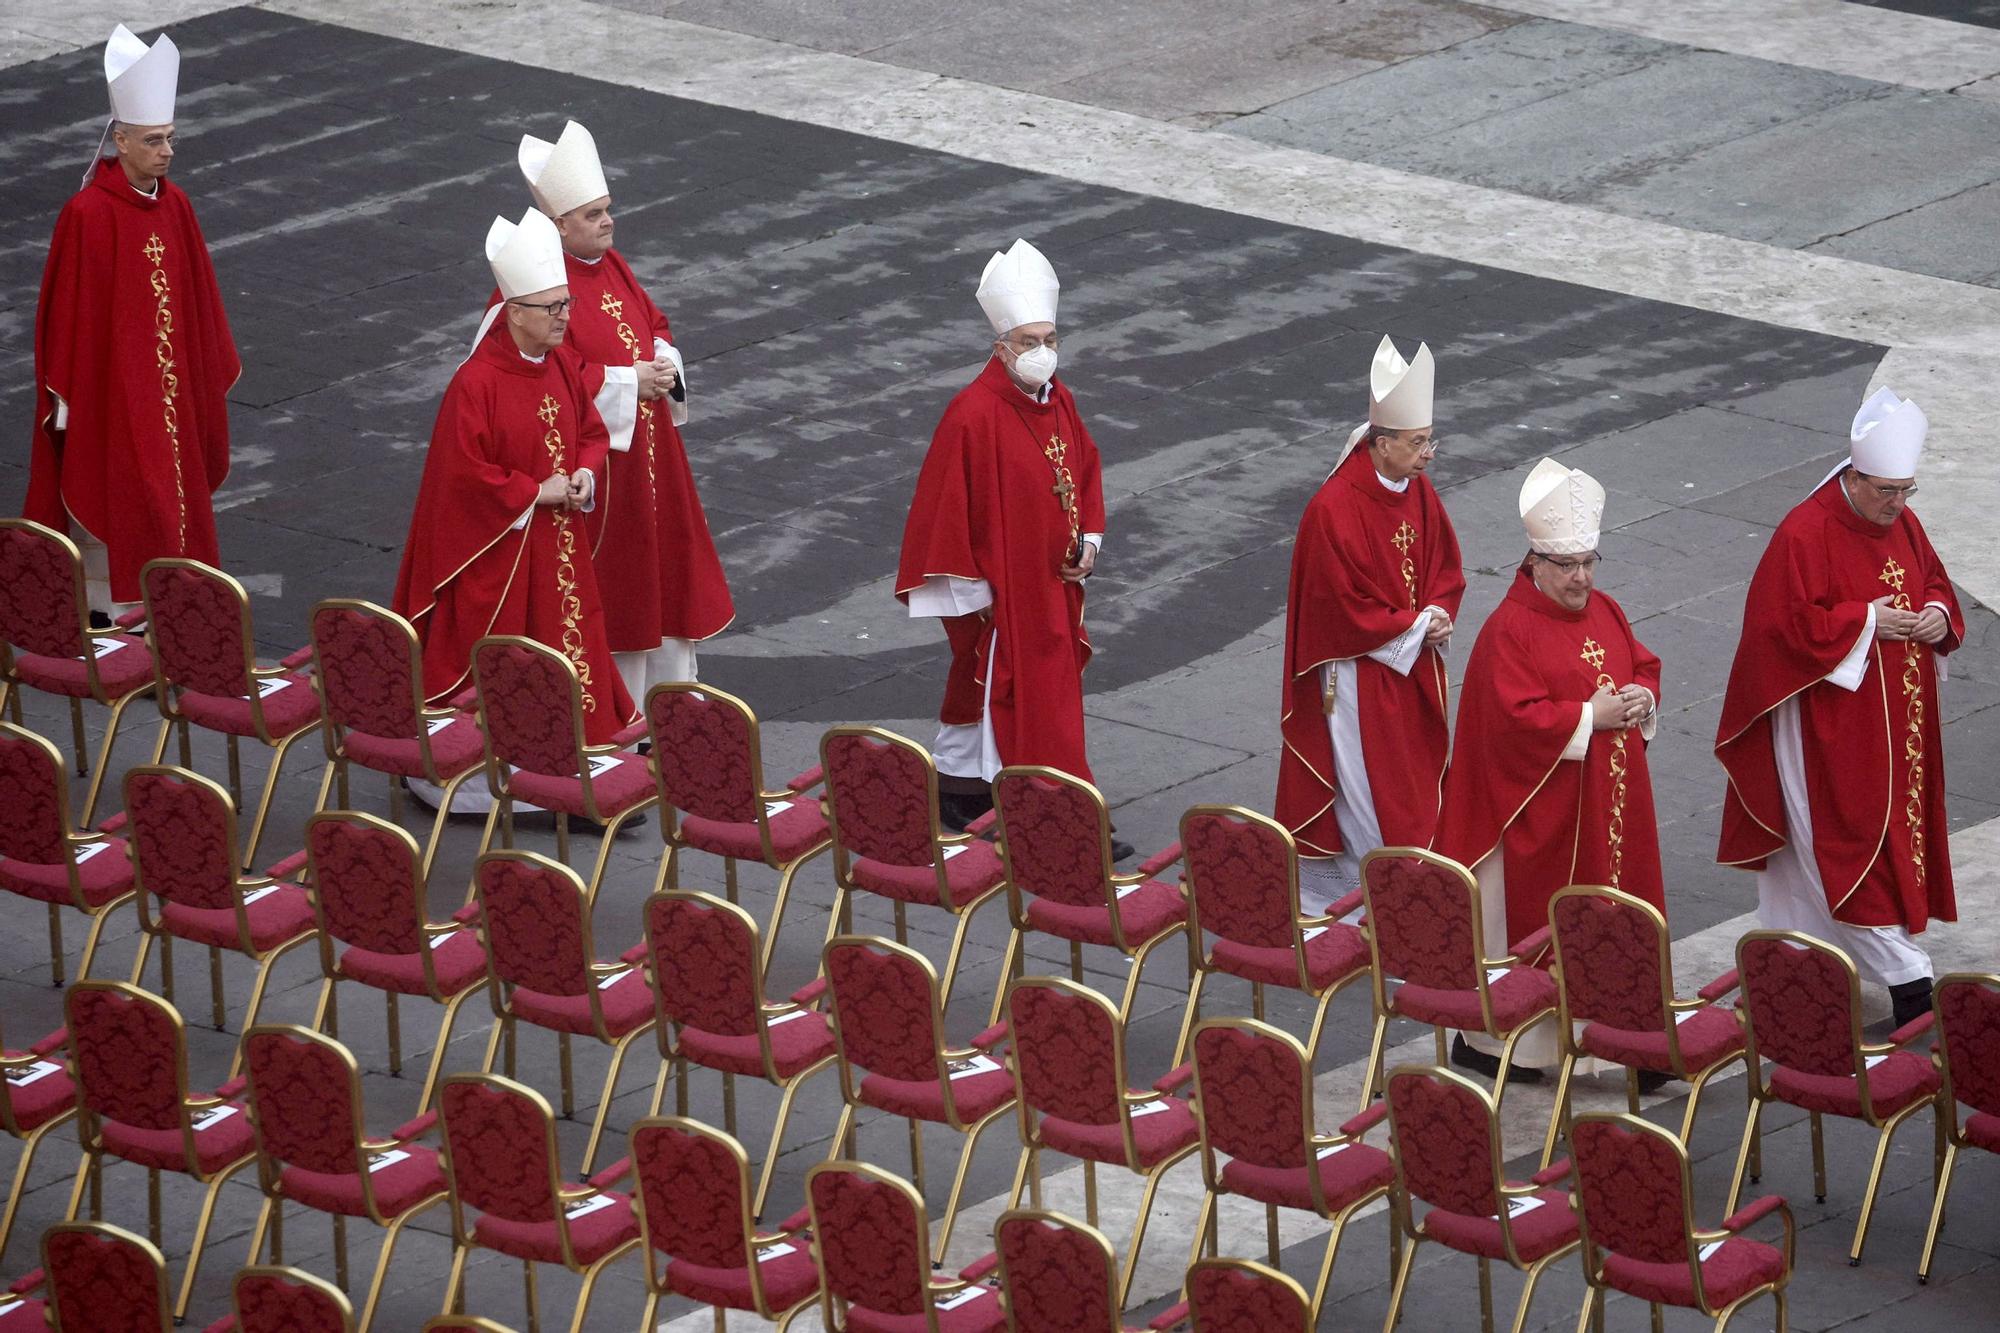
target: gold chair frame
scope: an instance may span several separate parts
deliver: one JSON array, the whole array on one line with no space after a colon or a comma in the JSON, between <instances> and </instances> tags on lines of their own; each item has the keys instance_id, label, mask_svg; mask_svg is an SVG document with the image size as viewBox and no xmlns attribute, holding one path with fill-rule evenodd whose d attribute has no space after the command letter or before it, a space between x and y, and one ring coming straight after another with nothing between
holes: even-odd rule
<instances>
[{"instance_id":1,"label":"gold chair frame","mask_svg":"<svg viewBox=\"0 0 2000 1333\"><path fill-rule=\"evenodd\" d=\"M133 899L136 890L129 890L92 909L84 898L76 858L78 849L105 842L109 835L91 830L86 822L81 830L71 823L66 765L57 747L40 734L26 728L0 721L0 736L39 745L50 758L57 787L57 813L64 831L69 903L46 903L51 957L52 985L63 985L65 957L62 916L65 906L78 911L91 920L77 974L78 979L88 979L106 918Z\"/></svg>"},{"instance_id":2,"label":"gold chair frame","mask_svg":"<svg viewBox=\"0 0 2000 1333\"><path fill-rule=\"evenodd\" d=\"M1108 1237L1094 1224L1079 1221L1063 1213L1036 1206L1022 1210L1017 1204L1002 1212L994 1222L995 1255L1002 1291L1007 1299L1010 1332L1019 1328L1012 1311L1011 1293L1012 1287L1004 1249L998 1241L1001 1230L1011 1222L1030 1222L1056 1227L1086 1239L1100 1251L1106 1275L1105 1299L1115 1321L1123 1306L1130 1280L1131 1267L1128 1263L1123 1280L1118 1276L1115 1250Z\"/></svg>"},{"instance_id":3,"label":"gold chair frame","mask_svg":"<svg viewBox=\"0 0 2000 1333\"><path fill-rule=\"evenodd\" d=\"M928 1230L929 1217L921 1191L902 1178L872 1164L855 1160L826 1160L812 1166L805 1176L805 1190L813 1235L820 1235L822 1228L813 1199L812 1183L822 1174L833 1173L857 1176L891 1186L903 1194L911 1205L919 1254L931 1258L931 1269L937 1269L949 1247L949 1223L935 1246L930 1245ZM941 1333L935 1302L941 1297L950 1297L980 1284L961 1278L930 1277L925 1287L924 1312L926 1333ZM825 1333L847 1333L848 1326L838 1310L845 1304L827 1290L823 1263L821 1289L816 1299Z\"/></svg>"},{"instance_id":4,"label":"gold chair frame","mask_svg":"<svg viewBox=\"0 0 2000 1333\"><path fill-rule=\"evenodd\" d=\"M169 1310L165 1259L156 1242L149 1241L121 1227L102 1221L80 1223L73 1220L64 1220L52 1224L44 1231L41 1241L42 1271L46 1275L49 1270L47 1247L50 1238L62 1234L85 1234L100 1238L115 1238L145 1251L153 1261L157 1287L157 1309ZM54 1282L47 1282L47 1315L52 1328L62 1328L64 1323ZM169 1333L180 1324L184 1316L176 1313L170 1322L163 1317L160 1333Z\"/></svg>"},{"instance_id":5,"label":"gold chair frame","mask_svg":"<svg viewBox=\"0 0 2000 1333\"><path fill-rule=\"evenodd\" d=\"M271 1278L302 1287L310 1287L333 1302L343 1315L345 1333L365 1333L367 1324L356 1325L352 1304L344 1290L300 1269L280 1264L260 1265L253 1262L237 1272L231 1284L231 1313L237 1318L239 1330L243 1319L235 1288L246 1278Z\"/></svg>"},{"instance_id":6,"label":"gold chair frame","mask_svg":"<svg viewBox=\"0 0 2000 1333\"><path fill-rule=\"evenodd\" d=\"M0 1131L21 1142L23 1146L0 1221L0 1257L4 1254L25 1188L34 1156L42 1141L52 1130L70 1121L77 1114L75 1105L57 1114L33 1130L23 1132L16 1117L11 1097L0 1091ZM0 1077L15 1069L25 1069L48 1059L64 1064L66 1073L70 1073L66 1061L59 1058L60 1052L47 1056L36 1055L30 1046L18 1055L0 1055ZM80 1101L80 1089L76 1089L76 1094Z\"/></svg>"},{"instance_id":7,"label":"gold chair frame","mask_svg":"<svg viewBox=\"0 0 2000 1333\"><path fill-rule=\"evenodd\" d=\"M1226 1270L1242 1274L1266 1283L1287 1288L1307 1312L1309 1327L1317 1324L1314 1303L1297 1281L1275 1267L1246 1259L1212 1257L1192 1261L1181 1290L1182 1301L1187 1307L1185 1317L1172 1327L1188 1324L1195 1333L1202 1333L1200 1314L1193 1308L1191 1275L1196 1270Z\"/></svg>"},{"instance_id":8,"label":"gold chair frame","mask_svg":"<svg viewBox=\"0 0 2000 1333\"><path fill-rule=\"evenodd\" d=\"M1949 1058L1950 1034L1943 1012L1938 1010L1939 1053L1938 1062L1943 1082L1936 1104L1945 1147L1918 1272L1919 1284L1927 1284L1937 1239L1943 1225L1947 1198L1960 1148L1973 1146L1960 1121ZM2000 993L2000 973L1953 972L1938 978L1934 986L1934 995L1949 986L1972 985Z\"/></svg>"}]
</instances>

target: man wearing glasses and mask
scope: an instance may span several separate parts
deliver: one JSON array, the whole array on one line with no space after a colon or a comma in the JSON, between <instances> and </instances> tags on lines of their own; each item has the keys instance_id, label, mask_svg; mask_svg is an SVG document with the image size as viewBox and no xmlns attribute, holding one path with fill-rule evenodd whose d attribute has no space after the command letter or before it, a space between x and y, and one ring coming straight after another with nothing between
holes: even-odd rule
<instances>
[{"instance_id":1,"label":"man wearing glasses and mask","mask_svg":"<svg viewBox=\"0 0 2000 1333\"><path fill-rule=\"evenodd\" d=\"M1898 1027L1930 1010L1932 964L1914 938L1932 919L1955 920L1940 727L1942 659L1961 643L1965 625L1949 578L1909 503L1928 427L1922 409L1884 387L1863 403L1850 428L1850 460L1835 468L1779 525L1748 589L1744 625L1720 720L1716 751L1729 776L1718 861L1757 871L1760 922L1768 928L1797 930L1843 947L1865 979L1889 988Z\"/></svg>"},{"instance_id":2,"label":"man wearing glasses and mask","mask_svg":"<svg viewBox=\"0 0 2000 1333\"><path fill-rule=\"evenodd\" d=\"M940 618L953 652L934 752L940 777L941 817L960 829L991 806L989 782L1005 764L1043 764L1088 780L1081 673L1092 649L1083 624L1084 588L1102 545L1105 517L1098 453L1067 387L1054 378L1059 352L1057 275L1037 248L1021 239L987 263L976 296L993 330L992 356L976 379L953 399L934 433L907 519L895 591L912 616ZM1114 842L1114 856L1131 850Z\"/></svg>"},{"instance_id":3,"label":"man wearing glasses and mask","mask_svg":"<svg viewBox=\"0 0 2000 1333\"><path fill-rule=\"evenodd\" d=\"M1529 474L1518 500L1530 548L1501 604L1483 624L1467 665L1435 849L1472 869L1480 889L1486 952L1497 957L1547 923L1549 899L1569 884L1609 885L1665 910L1655 814L1646 751L1656 729L1662 663L1635 636L1621 607L1594 587L1605 492L1590 475L1544 458ZM1515 1049L1515 1075L1535 1079L1559 1058L1554 1035L1543 1026L1525 1035ZM1474 1032L1454 1040L1453 1062L1489 1074L1497 1073L1499 1045ZM1501 975L1492 985L1504 993L1508 978Z\"/></svg>"},{"instance_id":4,"label":"man wearing glasses and mask","mask_svg":"<svg viewBox=\"0 0 2000 1333\"><path fill-rule=\"evenodd\" d=\"M1288 596L1281 756L1275 814L1297 839L1303 907L1315 915L1359 884L1359 859L1382 845L1429 846L1434 835L1449 746L1445 653L1465 584L1456 534L1426 471L1439 446L1433 423L1434 360L1424 344L1407 363L1385 335L1371 365L1368 422L1353 431L1331 474L1308 503L1295 541Z\"/></svg>"}]
</instances>

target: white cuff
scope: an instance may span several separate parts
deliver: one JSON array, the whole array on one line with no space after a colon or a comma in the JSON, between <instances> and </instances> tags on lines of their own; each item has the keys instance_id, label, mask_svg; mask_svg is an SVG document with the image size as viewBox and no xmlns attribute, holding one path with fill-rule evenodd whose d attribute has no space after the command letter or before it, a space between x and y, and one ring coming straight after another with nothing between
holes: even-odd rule
<instances>
[{"instance_id":1,"label":"white cuff","mask_svg":"<svg viewBox=\"0 0 2000 1333\"><path fill-rule=\"evenodd\" d=\"M604 384L596 396L595 405L610 435L610 449L620 452L629 451L632 445L632 436L637 416L638 383L635 366L605 365L604 370Z\"/></svg>"},{"instance_id":2,"label":"white cuff","mask_svg":"<svg viewBox=\"0 0 2000 1333\"><path fill-rule=\"evenodd\" d=\"M66 429L69 413L67 405L60 395L55 394L51 390L51 396L54 400L55 405L52 425L52 429L59 430Z\"/></svg>"},{"instance_id":3,"label":"white cuff","mask_svg":"<svg viewBox=\"0 0 2000 1333\"><path fill-rule=\"evenodd\" d=\"M580 508L580 512L593 512L595 508L595 480L593 472L587 468L580 468L572 475L585 478L588 482L586 498Z\"/></svg>"},{"instance_id":4,"label":"white cuff","mask_svg":"<svg viewBox=\"0 0 2000 1333\"><path fill-rule=\"evenodd\" d=\"M1868 603L1865 623L1856 641L1839 665L1824 678L1825 682L1849 692L1856 692L1862 683L1870 657L1870 652L1876 629L1876 611L1873 603Z\"/></svg>"},{"instance_id":5,"label":"white cuff","mask_svg":"<svg viewBox=\"0 0 2000 1333\"><path fill-rule=\"evenodd\" d=\"M686 424L689 415L685 399L686 393L686 382L683 358L676 347L664 340L656 337L654 346L655 358L665 356L672 363L677 379L676 390L669 394L667 401L670 420L677 427Z\"/></svg>"},{"instance_id":6,"label":"white cuff","mask_svg":"<svg viewBox=\"0 0 2000 1333\"><path fill-rule=\"evenodd\" d=\"M912 618L957 616L976 612L992 606L993 597L990 583L983 579L969 579L950 576L933 575L927 577L923 585L910 591L907 599L908 613Z\"/></svg>"},{"instance_id":7,"label":"white cuff","mask_svg":"<svg viewBox=\"0 0 2000 1333\"><path fill-rule=\"evenodd\" d=\"M1400 635L1365 655L1381 663L1402 676L1407 676L1422 651L1425 635L1430 624L1430 611L1426 609L1418 614L1410 627Z\"/></svg>"},{"instance_id":8,"label":"white cuff","mask_svg":"<svg viewBox=\"0 0 2000 1333\"><path fill-rule=\"evenodd\" d=\"M1640 686L1639 688L1646 693L1648 700L1648 710L1644 719L1639 725L1639 731L1643 740L1649 743L1655 738L1658 728L1657 696L1647 687Z\"/></svg>"},{"instance_id":9,"label":"white cuff","mask_svg":"<svg viewBox=\"0 0 2000 1333\"><path fill-rule=\"evenodd\" d=\"M510 530L517 531L525 529L535 512L536 505L531 505L515 522L510 525Z\"/></svg>"},{"instance_id":10,"label":"white cuff","mask_svg":"<svg viewBox=\"0 0 2000 1333\"><path fill-rule=\"evenodd\" d=\"M1582 706L1578 724L1560 756L1561 761L1581 761L1587 757L1592 730L1592 708L1589 702L1585 701Z\"/></svg>"},{"instance_id":11,"label":"white cuff","mask_svg":"<svg viewBox=\"0 0 2000 1333\"><path fill-rule=\"evenodd\" d=\"M1101 555L1105 535L1101 533L1083 533L1080 538L1081 542L1086 542L1097 548Z\"/></svg>"}]
</instances>

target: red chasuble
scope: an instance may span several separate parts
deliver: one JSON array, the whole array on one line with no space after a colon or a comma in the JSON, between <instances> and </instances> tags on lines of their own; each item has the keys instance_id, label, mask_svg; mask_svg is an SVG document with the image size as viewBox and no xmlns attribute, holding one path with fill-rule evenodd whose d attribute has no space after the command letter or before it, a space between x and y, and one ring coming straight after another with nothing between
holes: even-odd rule
<instances>
[{"instance_id":1,"label":"red chasuble","mask_svg":"<svg viewBox=\"0 0 2000 1333\"><path fill-rule=\"evenodd\" d=\"M413 622L422 643L426 686L437 703L461 691L469 678L472 646L487 633L523 635L565 652L584 684L587 741L606 743L637 714L605 643L600 595L581 514L534 503L542 480L588 467L601 479L609 443L580 359L561 346L537 364L521 356L503 321L491 329L448 386L434 429L395 594L394 608ZM523 529L512 527L525 511L532 515Z\"/></svg>"},{"instance_id":2,"label":"red chasuble","mask_svg":"<svg viewBox=\"0 0 2000 1333\"><path fill-rule=\"evenodd\" d=\"M1337 660L1354 659L1364 760L1377 817L1386 845L1430 846L1448 753L1447 674L1442 653L1425 647L1406 677L1365 655L1408 631L1422 607L1436 605L1455 618L1465 586L1456 534L1429 479L1419 473L1400 494L1380 484L1367 449L1357 446L1319 489L1304 511L1294 549L1288 597L1281 757L1275 812L1308 856L1332 856L1344 850L1334 814L1335 768L1320 667Z\"/></svg>"},{"instance_id":3,"label":"red chasuble","mask_svg":"<svg viewBox=\"0 0 2000 1333\"><path fill-rule=\"evenodd\" d=\"M1961 643L1965 624L1951 584L1916 515L1907 509L1885 528L1854 514L1837 479L1823 484L1780 524L1749 586L1742 637L1729 680L1715 750L1729 776L1718 861L1757 869L1788 840L1771 713L1788 697L1798 701L1815 859L1835 919L1859 926L1902 926L1914 935L1931 919L1957 919L1949 855L1936 659ZM1852 649L1866 624L1868 603L1885 596L1914 611L1935 600L1947 609L1949 631L1937 645L1872 640L1861 686L1851 692L1823 682Z\"/></svg>"},{"instance_id":4,"label":"red chasuble","mask_svg":"<svg viewBox=\"0 0 2000 1333\"><path fill-rule=\"evenodd\" d=\"M1085 747L1081 673L1092 649L1082 620L1084 588L1058 576L1082 532L1103 532L1105 517L1098 452L1066 387L1056 380L1045 405L1019 390L997 356L949 405L934 435L919 477L903 540L895 595L904 600L931 575L986 580L993 590L991 619L976 613L945 620L954 655L940 720L952 725L979 722L990 662L997 656L990 689L993 735L1003 764L1043 764L1090 779Z\"/></svg>"},{"instance_id":5,"label":"red chasuble","mask_svg":"<svg viewBox=\"0 0 2000 1333\"><path fill-rule=\"evenodd\" d=\"M1577 883L1615 886L1665 910L1655 815L1644 742L1637 728L1591 732L1586 758L1577 762L1559 758L1579 724L1580 710L1600 686L1642 685L1660 697L1661 661L1637 640L1617 602L1594 590L1583 611L1571 612L1537 589L1524 563L1500 606L1483 625L1467 665L1435 849L1471 868L1504 842L1508 942L1488 942L1495 951L1547 924L1547 902L1561 888Z\"/></svg>"},{"instance_id":6,"label":"red chasuble","mask_svg":"<svg viewBox=\"0 0 2000 1333\"><path fill-rule=\"evenodd\" d=\"M699 640L718 634L736 614L724 573L712 539L680 433L662 402L640 402L630 450L611 451L605 495L586 523L597 565L617 572L606 588L605 628L612 651L651 651L668 637ZM569 291L574 301L565 340L588 364L626 366L653 359L654 339L673 343L668 321L649 298L622 257L612 249L595 265L565 254Z\"/></svg>"},{"instance_id":7,"label":"red chasuble","mask_svg":"<svg viewBox=\"0 0 2000 1333\"><path fill-rule=\"evenodd\" d=\"M230 467L226 394L242 371L203 236L185 192L164 178L150 200L131 187L117 159L106 159L60 213L43 276L34 341L36 395L30 479L24 514L62 533L71 515L106 546L113 599L139 600L139 571L148 559L179 556L220 563L210 498ZM66 429L54 429L55 396L68 406Z\"/></svg>"}]
</instances>

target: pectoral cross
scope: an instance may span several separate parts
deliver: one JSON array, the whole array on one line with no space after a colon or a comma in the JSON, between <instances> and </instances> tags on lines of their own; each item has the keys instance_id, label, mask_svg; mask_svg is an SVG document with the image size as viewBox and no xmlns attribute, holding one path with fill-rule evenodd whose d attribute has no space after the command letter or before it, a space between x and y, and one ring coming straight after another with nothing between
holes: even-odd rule
<instances>
[{"instance_id":1,"label":"pectoral cross","mask_svg":"<svg viewBox=\"0 0 2000 1333\"><path fill-rule=\"evenodd\" d=\"M1899 592L1903 591L1905 571L1892 557L1885 564L1879 575L1880 581Z\"/></svg>"},{"instance_id":2,"label":"pectoral cross","mask_svg":"<svg viewBox=\"0 0 2000 1333\"><path fill-rule=\"evenodd\" d=\"M143 248L143 252L151 263L155 266L159 266L164 255L166 246L155 232Z\"/></svg>"},{"instance_id":3,"label":"pectoral cross","mask_svg":"<svg viewBox=\"0 0 2000 1333\"><path fill-rule=\"evenodd\" d=\"M537 414L549 427L553 428L560 412L560 403L551 395L545 394Z\"/></svg>"},{"instance_id":4,"label":"pectoral cross","mask_svg":"<svg viewBox=\"0 0 2000 1333\"><path fill-rule=\"evenodd\" d=\"M1066 512L1071 506L1071 497L1074 492L1074 488L1069 477L1062 474L1052 488L1052 492L1058 499Z\"/></svg>"},{"instance_id":5,"label":"pectoral cross","mask_svg":"<svg viewBox=\"0 0 2000 1333\"><path fill-rule=\"evenodd\" d=\"M1399 527L1390 540L1398 549L1400 553L1407 554L1410 547L1417 539L1417 533L1406 520Z\"/></svg>"},{"instance_id":6,"label":"pectoral cross","mask_svg":"<svg viewBox=\"0 0 2000 1333\"><path fill-rule=\"evenodd\" d=\"M1586 638L1580 653L1580 658L1590 665L1594 670L1601 670L1605 659L1605 649L1593 639Z\"/></svg>"}]
</instances>

